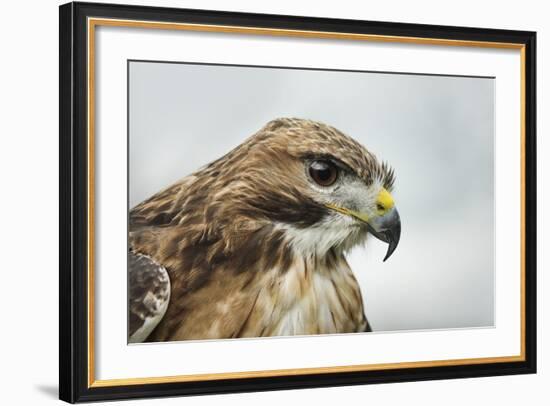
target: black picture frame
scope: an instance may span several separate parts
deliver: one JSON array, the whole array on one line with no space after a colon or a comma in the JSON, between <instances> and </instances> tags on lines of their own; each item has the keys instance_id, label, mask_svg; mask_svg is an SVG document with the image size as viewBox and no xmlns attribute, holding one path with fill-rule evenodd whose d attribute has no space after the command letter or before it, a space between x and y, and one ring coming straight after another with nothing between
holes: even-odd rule
<instances>
[{"instance_id":1,"label":"black picture frame","mask_svg":"<svg viewBox=\"0 0 550 406\"><path fill-rule=\"evenodd\" d=\"M60 22L59 45L60 54L59 89L60 160L59 165L60 196L59 214L60 218L59 287L60 334L59 349L60 357L59 396L63 401L74 402L150 397L243 392L441 379L536 373L536 36L536 32L412 24L225 12L183 9L72 2L59 7ZM325 373L183 382L155 383L95 387L89 383L88 322L88 240L87 135L88 116L87 99L87 20L90 17L281 29L410 37L418 38L519 44L525 52L524 109L524 146L525 150L524 225L525 230L524 331L524 360L464 365L436 366L353 372Z\"/></svg>"}]
</instances>

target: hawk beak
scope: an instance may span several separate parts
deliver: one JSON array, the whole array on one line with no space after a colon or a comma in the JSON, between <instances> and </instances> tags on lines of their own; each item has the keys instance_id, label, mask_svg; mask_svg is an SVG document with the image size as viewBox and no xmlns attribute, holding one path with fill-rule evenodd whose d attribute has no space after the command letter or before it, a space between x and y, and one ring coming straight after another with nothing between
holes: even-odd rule
<instances>
[{"instance_id":1,"label":"hawk beak","mask_svg":"<svg viewBox=\"0 0 550 406\"><path fill-rule=\"evenodd\" d=\"M388 243L388 247L386 255L383 261L386 261L393 253L397 247L400 239L401 229L401 223L399 214L396 208L393 207L382 215L374 217L367 222L367 226L371 234L382 241Z\"/></svg>"},{"instance_id":2,"label":"hawk beak","mask_svg":"<svg viewBox=\"0 0 550 406\"><path fill-rule=\"evenodd\" d=\"M388 248L383 261L387 260L397 248L400 239L401 229L401 223L399 214L395 206L393 199L387 190L382 188L377 199L377 215L371 216L331 204L326 204L326 206L336 211L356 218L367 224L368 231L378 239L388 244Z\"/></svg>"}]
</instances>

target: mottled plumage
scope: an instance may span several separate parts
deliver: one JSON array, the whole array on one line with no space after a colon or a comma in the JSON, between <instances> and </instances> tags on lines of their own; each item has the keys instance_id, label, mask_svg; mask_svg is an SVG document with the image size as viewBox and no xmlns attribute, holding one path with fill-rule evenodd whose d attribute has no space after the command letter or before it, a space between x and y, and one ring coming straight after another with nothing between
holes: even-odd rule
<instances>
[{"instance_id":1,"label":"mottled plumage","mask_svg":"<svg viewBox=\"0 0 550 406\"><path fill-rule=\"evenodd\" d=\"M143 256L155 266L149 266L153 276L158 275L158 269L166 269L169 276L170 292L166 313L146 340L150 341L357 332L368 330L360 289L345 259L345 252L355 245L363 242L369 231L392 246L390 254L398 243L400 228L399 218L389 195L394 183L394 172L357 142L334 128L317 122L299 119L278 119L271 122L232 151L138 205L130 211L130 275L135 272L133 255ZM327 162L337 170L338 180L327 188L312 181L311 162ZM139 297L147 297L146 286L134 290L130 276L130 320L135 320L134 332L139 328L139 317L132 313L139 307Z\"/></svg>"},{"instance_id":2,"label":"mottled plumage","mask_svg":"<svg viewBox=\"0 0 550 406\"><path fill-rule=\"evenodd\" d=\"M170 283L168 274L166 269L147 256L130 252L128 256L128 266L129 272L128 276L129 292L129 334L132 342L141 342L147 338L164 315L168 306L170 295Z\"/></svg>"}]
</instances>

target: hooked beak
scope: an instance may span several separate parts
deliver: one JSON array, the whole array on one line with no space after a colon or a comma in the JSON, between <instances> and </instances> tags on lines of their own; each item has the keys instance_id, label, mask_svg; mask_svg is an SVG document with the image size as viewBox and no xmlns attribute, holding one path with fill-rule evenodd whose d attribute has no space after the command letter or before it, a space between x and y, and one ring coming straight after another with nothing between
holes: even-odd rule
<instances>
[{"instance_id":1,"label":"hooked beak","mask_svg":"<svg viewBox=\"0 0 550 406\"><path fill-rule=\"evenodd\" d=\"M381 216L376 217L367 222L367 226L372 235L373 235L380 240L388 244L388 249L385 257L382 261L386 261L393 253L397 247L400 239L401 229L401 223L399 214L396 208L392 207L390 210Z\"/></svg>"},{"instance_id":2,"label":"hooked beak","mask_svg":"<svg viewBox=\"0 0 550 406\"><path fill-rule=\"evenodd\" d=\"M384 189L382 189L377 200L377 205L380 209L376 216L370 217L365 214L331 204L326 204L327 207L339 212L353 217L367 224L368 231L378 239L388 244L388 248L383 261L386 261L393 253L397 247L400 239L401 229L401 223L399 213L395 207L391 195Z\"/></svg>"}]
</instances>

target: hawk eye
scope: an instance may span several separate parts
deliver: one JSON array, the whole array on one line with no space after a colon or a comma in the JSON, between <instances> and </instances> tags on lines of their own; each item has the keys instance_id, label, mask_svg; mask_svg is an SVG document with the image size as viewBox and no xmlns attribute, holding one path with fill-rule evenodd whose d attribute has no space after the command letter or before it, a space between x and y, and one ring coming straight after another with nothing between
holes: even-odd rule
<instances>
[{"instance_id":1,"label":"hawk eye","mask_svg":"<svg viewBox=\"0 0 550 406\"><path fill-rule=\"evenodd\" d=\"M309 165L309 173L312 179L318 184L322 186L330 186L334 184L338 177L338 170L336 166L331 162L326 160L314 160Z\"/></svg>"}]
</instances>

